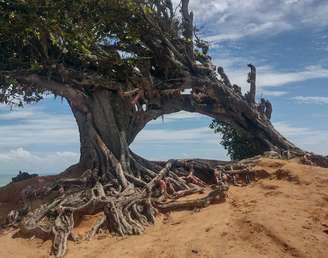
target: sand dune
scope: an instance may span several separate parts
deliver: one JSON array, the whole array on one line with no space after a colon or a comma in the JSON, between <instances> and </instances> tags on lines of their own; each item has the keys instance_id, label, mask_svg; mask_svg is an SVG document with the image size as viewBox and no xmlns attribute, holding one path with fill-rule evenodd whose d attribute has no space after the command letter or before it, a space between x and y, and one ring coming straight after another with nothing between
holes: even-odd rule
<instances>
[{"instance_id":1,"label":"sand dune","mask_svg":"<svg viewBox=\"0 0 328 258\"><path fill-rule=\"evenodd\" d=\"M257 170L264 170L269 173L266 177L245 187L231 187L226 202L213 205L200 211L178 212L158 217L158 224L148 228L144 235L124 238L114 237L107 235L99 235L91 242L69 243L68 257L91 258L95 257L132 258L160 257L164 258L205 257L212 258L229 257L233 258L244 257L328 257L328 169L302 165L294 161L286 161L263 159L258 163ZM13 238L15 231L7 231L0 234L0 257L13 258L39 258L49 257L51 242L34 239ZM76 235L87 231L97 216L87 216L75 230Z\"/></svg>"}]
</instances>

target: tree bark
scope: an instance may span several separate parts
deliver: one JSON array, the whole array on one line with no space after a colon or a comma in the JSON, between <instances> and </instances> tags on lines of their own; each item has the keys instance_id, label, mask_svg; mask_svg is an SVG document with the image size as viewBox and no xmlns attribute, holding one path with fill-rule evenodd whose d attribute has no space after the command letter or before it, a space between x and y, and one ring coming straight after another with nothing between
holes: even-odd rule
<instances>
[{"instance_id":1,"label":"tree bark","mask_svg":"<svg viewBox=\"0 0 328 258\"><path fill-rule=\"evenodd\" d=\"M78 125L80 136L80 165L85 169L97 170L98 176L110 179L117 179L123 188L127 187L127 180L124 174L132 174L129 162L129 150L128 146L132 142L128 142L129 134L133 133L133 128L130 128L131 106L124 102L118 93L102 89L96 91L85 99L86 112L79 110L70 102L70 105Z\"/></svg>"},{"instance_id":2,"label":"tree bark","mask_svg":"<svg viewBox=\"0 0 328 258\"><path fill-rule=\"evenodd\" d=\"M136 109L129 99L116 92L103 89L99 89L94 92L84 100L87 111L76 108L74 104L69 101L78 125L80 134L81 150L80 164L86 169L97 169L101 175L106 175L112 178L119 178L121 183L126 186L126 182L124 174L136 175L131 168L130 159L131 155L129 147L137 135L143 128L150 121L166 114L174 113L180 111L196 112L213 118L219 120L229 122L234 126L245 131L253 139L262 145L264 151L274 150L280 152L286 151L299 152L303 152L277 132L268 119L260 114L254 106L249 104L243 96L236 95L231 88L219 82L209 81L202 81L202 87L189 83L192 90L191 95L184 95L168 96L166 92L162 92L156 97L149 100L148 105L150 108L152 103L157 103L157 109L152 109L147 107L146 111Z\"/></svg>"},{"instance_id":3,"label":"tree bark","mask_svg":"<svg viewBox=\"0 0 328 258\"><path fill-rule=\"evenodd\" d=\"M66 96L76 120L80 134L81 149L80 166L85 172L77 179L64 179L56 183L65 189L62 196L57 197L56 202L41 207L35 210L24 219L22 226L27 232L51 232L55 235L53 249L54 253L57 257L61 257L67 252L67 240L76 221L73 219L83 214L92 214L103 211L105 216L90 229L90 233L85 238L91 237L102 227L106 227L111 233L121 235L141 234L147 225L155 223L156 208L163 211L185 209L202 208L217 200L223 200L227 189L223 181L217 182L218 187L206 197L192 201L182 202L166 202L167 198L174 200L187 194L191 194L204 188L205 184L197 175L191 171L197 167L180 166L179 162L171 160L164 164L146 161L130 151L129 146L148 122L161 116L183 110L200 113L217 119L231 122L234 126L241 128L263 144L263 151L272 149L280 151L298 149L279 134L265 117L261 116L254 105L249 105L243 96L235 94L231 88L214 79L199 80L195 77L184 81L185 87L193 89L190 95L179 95L181 88L160 91L151 98L142 100L133 96L126 96L122 92L100 88L97 88L88 94L73 94L73 96ZM43 220L51 214L56 214L57 218L54 224L48 217L47 230L42 226ZM145 111L140 109L140 105L146 105ZM151 96L149 92L145 92L144 96ZM183 170L182 176L177 174ZM79 190L74 190L74 184Z\"/></svg>"},{"instance_id":4,"label":"tree bark","mask_svg":"<svg viewBox=\"0 0 328 258\"><path fill-rule=\"evenodd\" d=\"M37 89L42 93L50 91L67 99L77 122L80 135L80 161L81 175L75 178L62 178L55 182L50 191L57 191L57 196L51 203L45 204L27 214L22 221L22 228L33 234L37 232L54 234L53 250L56 257L64 256L67 249L67 241L79 215L103 212L103 216L90 230L85 239L91 238L102 227L106 227L113 234L124 235L141 234L146 226L155 222L155 207L164 211L200 208L205 207L213 202L224 199L227 186L223 180L212 180L217 187L205 197L197 200L180 202L166 202L167 199L175 199L201 190L209 181L193 172L201 169L195 164L184 165L172 159L165 163L148 161L131 152L129 146L148 122L161 116L181 111L195 112L229 123L233 126L244 131L263 147L263 151L274 150L278 152L290 151L299 153L303 152L276 131L267 117L259 112L255 99L255 67L252 67L250 79L251 87L249 99L241 94L237 87L233 87L222 69L218 70L223 77L224 83L217 79L217 74L206 53L203 62L196 62L196 53L193 41L194 32L193 21L193 13L188 10L189 0L182 0L181 5L182 22L177 24L183 29L175 27L176 20L173 16L172 2L167 5L172 17L169 17L166 6L159 17L167 17L164 23L170 25L166 28L162 23L163 19L157 19L143 12L142 18L152 29L140 35L136 55L136 59L126 70L114 69L120 76L112 75L100 70L103 63L99 57L90 63L83 60L81 65L65 62L58 64L55 69L47 68L37 74L31 69L10 71L4 75L14 78L21 93ZM107 56L110 70L116 66L116 61L111 60L112 52ZM164 1L156 1L157 11L162 9ZM190 89L191 93L187 95L180 94L183 89ZM121 48L112 49L119 56ZM130 47L136 47L136 43L132 42ZM209 171L216 171L212 166ZM146 59L145 63L138 60Z\"/></svg>"}]
</instances>

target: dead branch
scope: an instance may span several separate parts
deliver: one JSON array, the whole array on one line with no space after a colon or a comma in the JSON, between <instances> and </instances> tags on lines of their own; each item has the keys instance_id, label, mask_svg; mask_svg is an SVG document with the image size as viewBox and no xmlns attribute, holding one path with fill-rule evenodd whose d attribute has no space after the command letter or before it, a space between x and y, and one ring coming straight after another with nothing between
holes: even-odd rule
<instances>
[{"instance_id":1,"label":"dead branch","mask_svg":"<svg viewBox=\"0 0 328 258\"><path fill-rule=\"evenodd\" d=\"M223 83L229 87L232 87L231 83L228 77L224 71L223 67L219 66L217 69L217 71L221 77L223 81Z\"/></svg>"}]
</instances>

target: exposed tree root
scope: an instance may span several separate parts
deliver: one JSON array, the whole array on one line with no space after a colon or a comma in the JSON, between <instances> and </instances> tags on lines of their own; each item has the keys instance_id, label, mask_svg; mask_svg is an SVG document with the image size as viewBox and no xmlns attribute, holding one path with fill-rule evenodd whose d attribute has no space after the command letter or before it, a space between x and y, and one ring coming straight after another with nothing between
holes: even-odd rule
<instances>
[{"instance_id":1,"label":"exposed tree root","mask_svg":"<svg viewBox=\"0 0 328 258\"><path fill-rule=\"evenodd\" d=\"M178 201L167 203L158 204L157 207L160 211L164 212L180 210L190 210L204 208L208 206L212 203L216 201L216 202L223 201L225 198L225 193L228 189L228 187L222 184L220 185L219 185L205 197L198 199L194 200Z\"/></svg>"},{"instance_id":2,"label":"exposed tree root","mask_svg":"<svg viewBox=\"0 0 328 258\"><path fill-rule=\"evenodd\" d=\"M99 218L89 231L83 238L82 240L85 240L90 241L96 234L104 225L107 220L106 216L103 216Z\"/></svg>"},{"instance_id":3,"label":"exposed tree root","mask_svg":"<svg viewBox=\"0 0 328 258\"><path fill-rule=\"evenodd\" d=\"M316 166L325 167L323 168L328 168L328 156L316 155L318 154L311 153L307 153L302 157L301 158L301 162L306 165Z\"/></svg>"},{"instance_id":4,"label":"exposed tree root","mask_svg":"<svg viewBox=\"0 0 328 258\"><path fill-rule=\"evenodd\" d=\"M53 246L53 253L54 253L56 257L62 257L65 255L67 248L67 240L74 226L73 210L68 208L59 208L58 214L59 212L59 214L55 221L53 226L52 231L54 235Z\"/></svg>"},{"instance_id":5,"label":"exposed tree root","mask_svg":"<svg viewBox=\"0 0 328 258\"><path fill-rule=\"evenodd\" d=\"M53 235L53 244L52 253L57 257L63 257L67 251L67 242L70 236L75 239L71 232L81 216L96 214L100 212L104 213L83 237L77 240L91 240L100 229L108 231L112 234L121 236L142 234L147 226L155 223L155 217L158 212L168 212L178 210L190 210L203 208L213 203L224 201L229 183L239 185L235 181L249 183L253 179L252 170L257 159L251 159L233 163L220 163L209 161L181 161L171 160L166 163L160 162L149 162L131 153L130 159L130 168L134 168L131 173L124 171L123 175L126 179L126 187L114 180L104 181L103 177L94 177L95 173L87 171L79 179L59 179L52 187L53 193L57 191L57 197L52 201L43 205L37 209L33 210L23 218L20 226L22 231L36 236L47 235L50 239ZM213 188L205 197L180 201L176 199L189 195L208 191L210 184ZM12 213L12 219L17 220L16 215ZM57 190L64 188L64 191Z\"/></svg>"}]
</instances>

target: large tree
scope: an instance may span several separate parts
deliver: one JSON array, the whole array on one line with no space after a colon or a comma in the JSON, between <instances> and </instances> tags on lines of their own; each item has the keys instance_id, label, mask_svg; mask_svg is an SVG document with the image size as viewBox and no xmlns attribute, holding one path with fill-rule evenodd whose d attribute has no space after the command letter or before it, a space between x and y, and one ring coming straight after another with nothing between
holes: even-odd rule
<instances>
[{"instance_id":1,"label":"large tree","mask_svg":"<svg viewBox=\"0 0 328 258\"><path fill-rule=\"evenodd\" d=\"M252 65L249 80L251 87L249 94L243 96L236 85L232 85L220 66L218 72L222 79L219 79L215 66L211 63L208 44L197 36L193 20L193 13L188 10L189 0L182 0L176 9L170 0L82 0L76 1L56 0L12 0L0 2L0 102L17 105L39 101L45 93L50 93L64 97L68 101L79 128L81 149L79 168L81 176L77 179L69 179L64 184L82 184L90 190L84 203L82 196L70 198L76 202L58 199L50 205L47 211L40 209L25 221L25 228L46 230L40 222L51 208L61 206L56 221L52 223L55 236L55 253L59 256L63 255L69 230L74 222L71 215L77 210L97 210L104 209L110 230L122 235L142 232L142 223L153 220L153 205L151 198L154 184L167 175L176 187L188 191L189 187L171 171L176 162L171 161L166 164L149 162L133 153L128 147L148 122L161 116L180 111L197 112L227 123L242 131L260 147L262 152L269 150L302 152L274 129L267 115L255 101L255 69ZM104 186L117 190L111 196L104 190ZM188 94L181 94L185 89ZM79 204L76 200L81 197Z\"/></svg>"}]
</instances>

